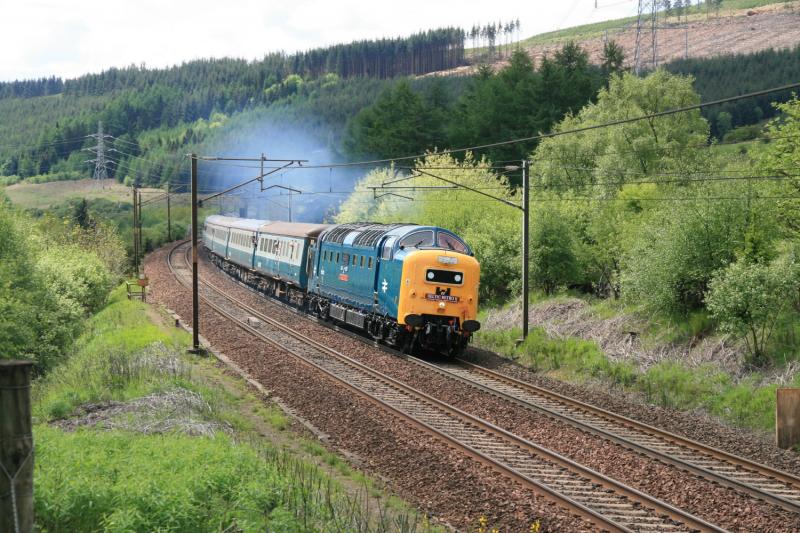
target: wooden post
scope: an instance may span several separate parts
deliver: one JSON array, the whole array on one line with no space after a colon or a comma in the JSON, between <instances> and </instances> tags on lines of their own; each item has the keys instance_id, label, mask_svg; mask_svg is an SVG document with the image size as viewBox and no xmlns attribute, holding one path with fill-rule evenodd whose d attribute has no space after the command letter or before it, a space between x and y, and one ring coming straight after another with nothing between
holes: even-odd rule
<instances>
[{"instance_id":1,"label":"wooden post","mask_svg":"<svg viewBox=\"0 0 800 533\"><path fill-rule=\"evenodd\" d=\"M31 371L33 363L29 361L0 360L0 531L12 533L30 533L33 529L33 474L34 468L30 394Z\"/></svg>"},{"instance_id":2,"label":"wooden post","mask_svg":"<svg viewBox=\"0 0 800 533\"><path fill-rule=\"evenodd\" d=\"M778 388L776 391L776 444L779 448L788 449L800 444L800 388Z\"/></svg>"}]
</instances>

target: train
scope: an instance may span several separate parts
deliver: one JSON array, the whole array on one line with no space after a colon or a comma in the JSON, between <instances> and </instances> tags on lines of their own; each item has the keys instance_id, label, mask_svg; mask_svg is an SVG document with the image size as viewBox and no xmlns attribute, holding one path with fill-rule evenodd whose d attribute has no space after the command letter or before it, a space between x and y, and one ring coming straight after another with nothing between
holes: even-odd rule
<instances>
[{"instance_id":1,"label":"train","mask_svg":"<svg viewBox=\"0 0 800 533\"><path fill-rule=\"evenodd\" d=\"M202 242L213 263L232 276L261 293L279 299L323 320L353 328L375 340L409 353L435 353L453 357L461 354L480 325L477 319L480 266L469 246L457 234L440 227L409 224L350 223L344 224L319 224L261 220L212 215L204 220Z\"/></svg>"}]
</instances>

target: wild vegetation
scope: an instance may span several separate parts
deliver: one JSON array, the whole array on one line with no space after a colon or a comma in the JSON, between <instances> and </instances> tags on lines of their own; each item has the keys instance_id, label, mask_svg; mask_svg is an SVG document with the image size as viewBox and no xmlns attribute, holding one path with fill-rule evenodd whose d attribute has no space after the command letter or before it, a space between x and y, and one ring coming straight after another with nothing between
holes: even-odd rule
<instances>
[{"instance_id":1,"label":"wild vegetation","mask_svg":"<svg viewBox=\"0 0 800 533\"><path fill-rule=\"evenodd\" d=\"M126 267L124 249L114 229L106 223L90 218L80 205L69 220L48 216L35 220L10 205L4 197L0 196L0 307L4 319L0 324L0 353L7 358L33 359L39 372L43 372L59 363L65 357L65 351L79 335L86 317L103 306L109 289L118 282Z\"/></svg>"},{"instance_id":2,"label":"wild vegetation","mask_svg":"<svg viewBox=\"0 0 800 533\"><path fill-rule=\"evenodd\" d=\"M395 500L386 498L370 481L333 458L324 458L332 465L338 465L339 475L290 449L281 449L254 435L266 426L279 433L289 424L281 411L247 395L243 388L221 386L226 379L218 369L180 354L189 341L187 334L150 321L144 304L126 299L124 289L115 289L105 307L85 323L85 331L68 350L71 355L35 384L32 394L35 421L36 463L35 515L39 529L82 531L145 531L156 530L193 531L305 531L337 529L368 531L430 531L425 521ZM363 487L359 490L347 489L342 482L346 475Z\"/></svg>"}]
</instances>

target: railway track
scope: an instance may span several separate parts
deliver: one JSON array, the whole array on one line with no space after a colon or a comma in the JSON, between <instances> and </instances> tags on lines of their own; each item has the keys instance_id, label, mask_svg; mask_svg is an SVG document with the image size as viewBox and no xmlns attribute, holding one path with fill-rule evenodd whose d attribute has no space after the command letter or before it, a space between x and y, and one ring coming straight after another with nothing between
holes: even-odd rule
<instances>
[{"instance_id":1,"label":"railway track","mask_svg":"<svg viewBox=\"0 0 800 533\"><path fill-rule=\"evenodd\" d=\"M411 362L467 384L480 390L612 441L632 450L766 502L779 506L792 512L800 513L800 479L795 476L614 413L564 396L537 386L462 360L451 362L434 362L403 354L396 350L370 341L359 335L332 325L337 331L406 359ZM270 300L294 312L295 308L278 301ZM302 315L320 324L330 326L324 322Z\"/></svg>"},{"instance_id":2,"label":"railway track","mask_svg":"<svg viewBox=\"0 0 800 533\"><path fill-rule=\"evenodd\" d=\"M202 280L200 298L207 305L253 335L288 352L305 364L323 373L356 393L422 430L436 436L462 452L590 521L599 529L613 531L723 531L716 526L638 491L434 398L298 333L255 309L235 300L207 281ZM168 254L169 268L181 284L188 287L191 269L184 253L182 263L176 264L173 258L182 247L188 251L187 243L179 243Z\"/></svg>"},{"instance_id":3,"label":"railway track","mask_svg":"<svg viewBox=\"0 0 800 533\"><path fill-rule=\"evenodd\" d=\"M462 360L451 363L432 363L414 358L415 362L492 394L603 437L636 451L754 497L779 506L800 514L800 479L786 473L617 414L564 396L554 392Z\"/></svg>"}]
</instances>

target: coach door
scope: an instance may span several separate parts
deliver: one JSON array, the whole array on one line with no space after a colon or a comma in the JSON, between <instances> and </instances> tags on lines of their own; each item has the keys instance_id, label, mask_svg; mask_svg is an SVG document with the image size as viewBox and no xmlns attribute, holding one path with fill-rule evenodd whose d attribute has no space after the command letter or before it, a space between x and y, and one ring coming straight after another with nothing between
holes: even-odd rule
<instances>
[{"instance_id":1,"label":"coach door","mask_svg":"<svg viewBox=\"0 0 800 533\"><path fill-rule=\"evenodd\" d=\"M310 239L309 241L308 254L306 264L306 273L307 279L311 277L314 270L316 250L316 239Z\"/></svg>"}]
</instances>

